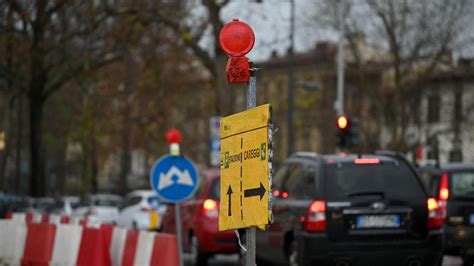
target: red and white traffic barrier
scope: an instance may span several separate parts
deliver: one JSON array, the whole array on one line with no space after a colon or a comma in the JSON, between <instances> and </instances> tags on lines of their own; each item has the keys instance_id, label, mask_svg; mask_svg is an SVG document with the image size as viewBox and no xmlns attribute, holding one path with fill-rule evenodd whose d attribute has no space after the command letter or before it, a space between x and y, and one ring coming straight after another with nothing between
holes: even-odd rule
<instances>
[{"instance_id":1,"label":"red and white traffic barrier","mask_svg":"<svg viewBox=\"0 0 474 266\"><path fill-rule=\"evenodd\" d=\"M0 219L0 265L52 265L71 266L75 265L82 266L100 266L161 265L170 266L179 265L176 236L159 233L119 228L109 224L98 225L92 223L92 227L78 224L61 224L61 216L49 216L40 220L53 222L27 223L27 215L12 215L12 219Z\"/></svg>"},{"instance_id":2,"label":"red and white traffic barrier","mask_svg":"<svg viewBox=\"0 0 474 266\"><path fill-rule=\"evenodd\" d=\"M144 265L157 265L170 266L179 265L179 261L176 238L174 235L164 234L159 234L152 232L128 230L121 266Z\"/></svg>"},{"instance_id":3,"label":"red and white traffic barrier","mask_svg":"<svg viewBox=\"0 0 474 266\"><path fill-rule=\"evenodd\" d=\"M110 251L111 261L112 266L121 266L122 264L123 252L125 247L125 243L127 236L127 229L116 227L114 227L112 235L112 239L110 247Z\"/></svg>"},{"instance_id":4,"label":"red and white traffic barrier","mask_svg":"<svg viewBox=\"0 0 474 266\"><path fill-rule=\"evenodd\" d=\"M164 266L169 265L179 265L179 255L177 247L177 242L176 235L168 234L156 234L155 239L150 265Z\"/></svg>"},{"instance_id":5,"label":"red and white traffic barrier","mask_svg":"<svg viewBox=\"0 0 474 266\"><path fill-rule=\"evenodd\" d=\"M75 265L78 256L80 243L81 243L83 227L78 225L58 224L57 227L56 237L54 243L53 252L51 261L51 265L71 266Z\"/></svg>"},{"instance_id":6,"label":"red and white traffic barrier","mask_svg":"<svg viewBox=\"0 0 474 266\"><path fill-rule=\"evenodd\" d=\"M27 230L26 226L24 222L20 222L13 220L0 220L0 264L2 263L8 265L16 265L20 264L20 260L23 254L24 250Z\"/></svg>"},{"instance_id":7,"label":"red and white traffic barrier","mask_svg":"<svg viewBox=\"0 0 474 266\"><path fill-rule=\"evenodd\" d=\"M28 227L28 231L26 239L25 248L21 262L22 265L32 265L39 266L43 265L47 266L51 260L52 256L54 243L56 234L56 225L52 224L44 223L31 223L27 225Z\"/></svg>"}]
</instances>

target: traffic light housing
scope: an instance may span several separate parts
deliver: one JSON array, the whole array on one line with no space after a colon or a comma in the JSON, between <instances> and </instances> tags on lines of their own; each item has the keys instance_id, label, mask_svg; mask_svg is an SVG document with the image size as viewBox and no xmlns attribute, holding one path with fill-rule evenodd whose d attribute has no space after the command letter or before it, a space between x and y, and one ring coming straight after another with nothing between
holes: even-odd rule
<instances>
[{"instance_id":1,"label":"traffic light housing","mask_svg":"<svg viewBox=\"0 0 474 266\"><path fill-rule=\"evenodd\" d=\"M354 117L351 118L345 115L339 115L336 120L337 132L336 137L337 135L337 146L341 149L347 149L359 145L359 133L358 131L359 119Z\"/></svg>"}]
</instances>

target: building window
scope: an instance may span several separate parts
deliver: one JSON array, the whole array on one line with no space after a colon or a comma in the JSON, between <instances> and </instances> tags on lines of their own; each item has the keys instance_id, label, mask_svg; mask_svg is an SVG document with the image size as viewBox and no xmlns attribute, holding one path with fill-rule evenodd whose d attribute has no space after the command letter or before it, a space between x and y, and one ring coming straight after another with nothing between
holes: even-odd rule
<instances>
[{"instance_id":1,"label":"building window","mask_svg":"<svg viewBox=\"0 0 474 266\"><path fill-rule=\"evenodd\" d=\"M428 119L427 117L428 123L435 123L440 121L440 96L437 94L436 94L428 97Z\"/></svg>"},{"instance_id":2,"label":"building window","mask_svg":"<svg viewBox=\"0 0 474 266\"><path fill-rule=\"evenodd\" d=\"M449 161L452 162L462 162L463 160L463 156L462 151L458 149L453 149L455 150L450 151L449 156Z\"/></svg>"},{"instance_id":3,"label":"building window","mask_svg":"<svg viewBox=\"0 0 474 266\"><path fill-rule=\"evenodd\" d=\"M462 109L462 92L460 91L456 91L455 94L454 111L454 120L457 124L458 123L462 122L463 118Z\"/></svg>"}]
</instances>

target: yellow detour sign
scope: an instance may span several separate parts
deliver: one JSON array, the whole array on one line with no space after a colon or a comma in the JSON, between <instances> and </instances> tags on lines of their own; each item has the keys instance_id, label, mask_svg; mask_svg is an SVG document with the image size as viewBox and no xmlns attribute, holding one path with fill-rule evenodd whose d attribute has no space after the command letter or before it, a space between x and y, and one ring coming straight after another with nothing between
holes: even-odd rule
<instances>
[{"instance_id":1,"label":"yellow detour sign","mask_svg":"<svg viewBox=\"0 0 474 266\"><path fill-rule=\"evenodd\" d=\"M270 105L266 104L243 112L226 117L221 119L221 155L220 176L221 174L219 225L219 231L256 226L263 228L271 218L271 213L269 209L270 173L271 156L269 156L269 148L271 153L271 142L269 142L269 133L271 121Z\"/></svg>"}]
</instances>

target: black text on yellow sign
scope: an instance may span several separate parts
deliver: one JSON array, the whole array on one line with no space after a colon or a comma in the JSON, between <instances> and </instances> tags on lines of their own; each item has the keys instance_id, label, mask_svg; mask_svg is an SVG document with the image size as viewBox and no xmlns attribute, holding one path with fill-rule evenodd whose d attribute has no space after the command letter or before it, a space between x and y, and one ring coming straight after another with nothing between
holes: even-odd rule
<instances>
[{"instance_id":1,"label":"black text on yellow sign","mask_svg":"<svg viewBox=\"0 0 474 266\"><path fill-rule=\"evenodd\" d=\"M219 231L256 226L262 227L268 223L270 215L269 204L269 191L270 187L269 164L271 160L268 155L269 144L270 106L267 104L221 119L221 192L219 223Z\"/></svg>"}]
</instances>

